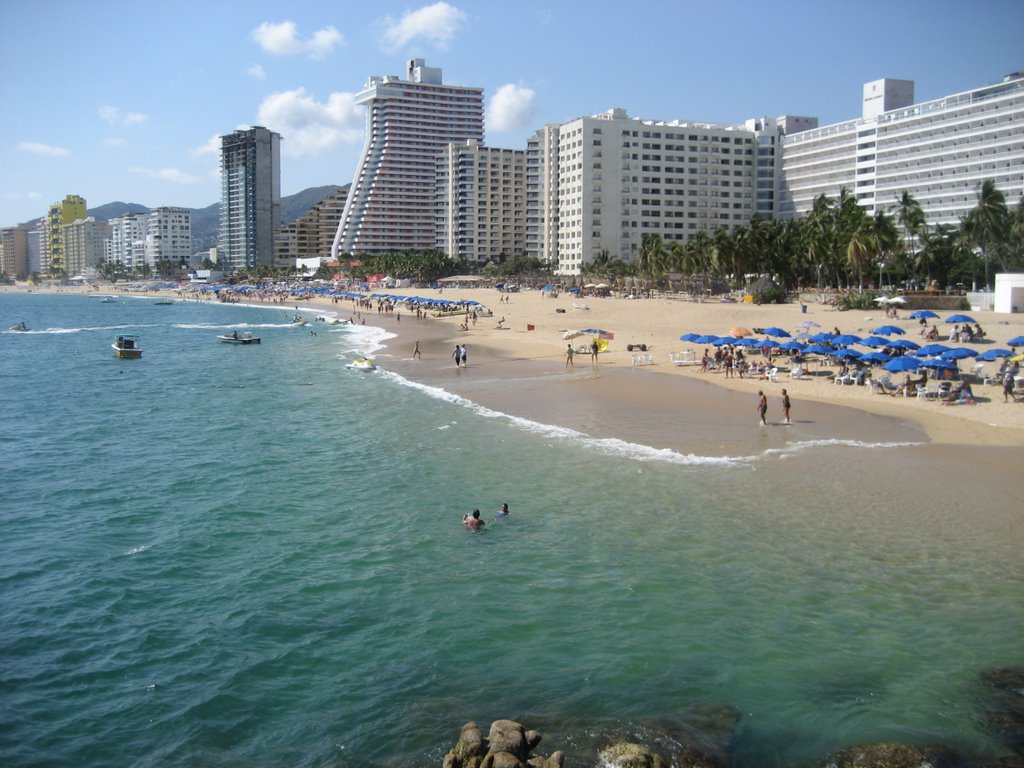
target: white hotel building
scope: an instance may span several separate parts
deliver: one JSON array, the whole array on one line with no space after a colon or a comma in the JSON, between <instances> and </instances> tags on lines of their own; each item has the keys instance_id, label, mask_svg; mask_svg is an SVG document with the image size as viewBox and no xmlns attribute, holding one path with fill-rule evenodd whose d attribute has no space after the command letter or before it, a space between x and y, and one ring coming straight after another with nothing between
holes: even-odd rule
<instances>
[{"instance_id":1,"label":"white hotel building","mask_svg":"<svg viewBox=\"0 0 1024 768\"><path fill-rule=\"evenodd\" d=\"M782 136L782 165L776 197L776 218L787 219L806 215L818 195L838 196L841 188L846 186L869 215L880 209L891 212L905 190L920 203L929 225L957 223L977 202L977 194L983 181L991 179L1012 205L1024 194L1024 75L1017 73L998 83L914 105L914 81L882 79L864 85L862 116L857 119Z\"/></svg>"},{"instance_id":2,"label":"white hotel building","mask_svg":"<svg viewBox=\"0 0 1024 768\"><path fill-rule=\"evenodd\" d=\"M426 67L423 58L408 61L407 81L396 76L370 77L365 88L356 97L356 103L367 107L366 141L331 251L332 258L337 260L342 252L356 254L431 249L435 247L436 159L449 143L463 144L468 140L484 143L483 90L479 88L443 85L441 68Z\"/></svg>"}]
</instances>

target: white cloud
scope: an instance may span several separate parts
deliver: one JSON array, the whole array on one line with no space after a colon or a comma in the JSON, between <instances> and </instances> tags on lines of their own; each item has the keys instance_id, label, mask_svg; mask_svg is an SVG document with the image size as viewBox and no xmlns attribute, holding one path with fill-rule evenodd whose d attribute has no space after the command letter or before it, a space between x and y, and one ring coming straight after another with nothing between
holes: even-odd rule
<instances>
[{"instance_id":1,"label":"white cloud","mask_svg":"<svg viewBox=\"0 0 1024 768\"><path fill-rule=\"evenodd\" d=\"M253 38L265 52L277 55L290 55L305 54L309 59L320 60L325 58L335 46L344 43L344 38L334 26L328 26L314 32L311 36L304 40L299 37L297 27L293 21L288 20L278 24L264 22L251 33Z\"/></svg>"},{"instance_id":2,"label":"white cloud","mask_svg":"<svg viewBox=\"0 0 1024 768\"><path fill-rule=\"evenodd\" d=\"M36 200L41 198L41 194L37 192L19 193L21 192L13 192L11 193L5 193L4 196L6 199L19 200Z\"/></svg>"},{"instance_id":3,"label":"white cloud","mask_svg":"<svg viewBox=\"0 0 1024 768\"><path fill-rule=\"evenodd\" d=\"M513 131L528 128L535 114L534 98L536 93L531 89L513 84L507 84L500 87L491 99L488 107L486 123L488 130L503 131Z\"/></svg>"},{"instance_id":4,"label":"white cloud","mask_svg":"<svg viewBox=\"0 0 1024 768\"><path fill-rule=\"evenodd\" d=\"M415 11L408 11L397 21L390 17L385 19L384 44L389 51L397 50L417 38L424 38L441 49L447 49L459 28L466 18L466 13L445 2L438 2Z\"/></svg>"},{"instance_id":5,"label":"white cloud","mask_svg":"<svg viewBox=\"0 0 1024 768\"><path fill-rule=\"evenodd\" d=\"M262 81L266 79L266 74L262 66L258 64L255 64L247 69L247 74L254 79Z\"/></svg>"},{"instance_id":6,"label":"white cloud","mask_svg":"<svg viewBox=\"0 0 1024 768\"><path fill-rule=\"evenodd\" d=\"M221 151L222 146L221 137L215 134L202 145L193 148L189 150L189 155L193 157L219 156Z\"/></svg>"},{"instance_id":7,"label":"white cloud","mask_svg":"<svg viewBox=\"0 0 1024 768\"><path fill-rule=\"evenodd\" d=\"M34 142L22 142L17 145L19 150L24 151L43 156L58 157L63 157L70 156L71 152L66 148Z\"/></svg>"},{"instance_id":8,"label":"white cloud","mask_svg":"<svg viewBox=\"0 0 1024 768\"><path fill-rule=\"evenodd\" d=\"M173 168L167 168L155 169L140 167L133 167L128 170L133 173L139 174L153 180L162 181L166 181L183 184L190 184L198 182L198 178Z\"/></svg>"},{"instance_id":9,"label":"white cloud","mask_svg":"<svg viewBox=\"0 0 1024 768\"><path fill-rule=\"evenodd\" d=\"M258 122L283 135L282 152L289 157L314 156L345 143L357 143L363 140L364 120L360 109L356 106L353 93L331 93L326 103L319 103L301 87L294 90L271 94L261 103L258 113Z\"/></svg>"},{"instance_id":10,"label":"white cloud","mask_svg":"<svg viewBox=\"0 0 1024 768\"><path fill-rule=\"evenodd\" d=\"M129 126L141 124L146 122L148 118L145 114L136 112L123 113L116 107L108 105L99 108L98 112L101 118L110 125L114 126L119 125Z\"/></svg>"},{"instance_id":11,"label":"white cloud","mask_svg":"<svg viewBox=\"0 0 1024 768\"><path fill-rule=\"evenodd\" d=\"M111 137L103 141L104 145L112 147L121 147L125 146L128 142L124 139L119 137Z\"/></svg>"}]
</instances>

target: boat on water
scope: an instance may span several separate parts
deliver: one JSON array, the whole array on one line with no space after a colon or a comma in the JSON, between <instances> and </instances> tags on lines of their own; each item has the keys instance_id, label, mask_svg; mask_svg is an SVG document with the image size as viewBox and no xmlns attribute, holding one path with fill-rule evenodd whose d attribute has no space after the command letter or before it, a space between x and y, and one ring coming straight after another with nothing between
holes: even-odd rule
<instances>
[{"instance_id":1,"label":"boat on water","mask_svg":"<svg viewBox=\"0 0 1024 768\"><path fill-rule=\"evenodd\" d=\"M23 321L15 325L10 326L9 331L16 332L25 332L30 330L27 326L24 321Z\"/></svg>"},{"instance_id":2,"label":"boat on water","mask_svg":"<svg viewBox=\"0 0 1024 768\"><path fill-rule=\"evenodd\" d=\"M117 299L112 296L106 296L100 299L100 303L117 303Z\"/></svg>"},{"instance_id":3,"label":"boat on water","mask_svg":"<svg viewBox=\"0 0 1024 768\"><path fill-rule=\"evenodd\" d=\"M219 340L225 343L242 345L257 344L261 344L261 338L249 332L240 334L236 331L229 334L217 336Z\"/></svg>"},{"instance_id":4,"label":"boat on water","mask_svg":"<svg viewBox=\"0 0 1024 768\"><path fill-rule=\"evenodd\" d=\"M292 324L303 326L307 324L308 321L300 315L295 315L292 320Z\"/></svg>"},{"instance_id":5,"label":"boat on water","mask_svg":"<svg viewBox=\"0 0 1024 768\"><path fill-rule=\"evenodd\" d=\"M138 337L134 335L121 334L116 336L111 346L115 351L116 356L120 358L131 359L140 358L142 355L142 349L139 343Z\"/></svg>"},{"instance_id":6,"label":"boat on water","mask_svg":"<svg viewBox=\"0 0 1024 768\"><path fill-rule=\"evenodd\" d=\"M156 305L171 305L175 303L173 299L159 299L153 302Z\"/></svg>"},{"instance_id":7,"label":"boat on water","mask_svg":"<svg viewBox=\"0 0 1024 768\"><path fill-rule=\"evenodd\" d=\"M373 371L377 369L377 364L371 359L363 357L359 357L346 365L346 368L354 370L367 371Z\"/></svg>"}]
</instances>

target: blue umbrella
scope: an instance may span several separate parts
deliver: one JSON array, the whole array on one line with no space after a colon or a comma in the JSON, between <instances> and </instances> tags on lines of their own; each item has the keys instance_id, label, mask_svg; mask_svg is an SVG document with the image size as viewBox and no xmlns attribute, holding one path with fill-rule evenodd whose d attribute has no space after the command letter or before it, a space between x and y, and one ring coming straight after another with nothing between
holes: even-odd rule
<instances>
[{"instance_id":1,"label":"blue umbrella","mask_svg":"<svg viewBox=\"0 0 1024 768\"><path fill-rule=\"evenodd\" d=\"M929 368L950 370L956 368L955 363L940 359L930 359L919 363L920 367Z\"/></svg>"},{"instance_id":2,"label":"blue umbrella","mask_svg":"<svg viewBox=\"0 0 1024 768\"><path fill-rule=\"evenodd\" d=\"M836 336L831 340L833 344L841 346L848 346L860 343L861 339L860 337L853 334L840 334L842 335Z\"/></svg>"},{"instance_id":3,"label":"blue umbrella","mask_svg":"<svg viewBox=\"0 0 1024 768\"><path fill-rule=\"evenodd\" d=\"M785 338L791 335L786 331L780 328L776 327L770 327L762 330L762 333L767 336Z\"/></svg>"},{"instance_id":4,"label":"blue umbrella","mask_svg":"<svg viewBox=\"0 0 1024 768\"><path fill-rule=\"evenodd\" d=\"M831 342L835 338L834 334L827 332L823 332L816 334L809 337L809 340L816 343L821 342ZM1024 340L1020 343L1024 344Z\"/></svg>"},{"instance_id":5,"label":"blue umbrella","mask_svg":"<svg viewBox=\"0 0 1024 768\"><path fill-rule=\"evenodd\" d=\"M801 351L805 350L805 345L800 343L796 341L789 341L783 343L779 345L780 348L787 351Z\"/></svg>"},{"instance_id":6,"label":"blue umbrella","mask_svg":"<svg viewBox=\"0 0 1024 768\"><path fill-rule=\"evenodd\" d=\"M762 349L772 348L778 346L777 342L770 340L763 340L757 341L752 345Z\"/></svg>"},{"instance_id":7,"label":"blue umbrella","mask_svg":"<svg viewBox=\"0 0 1024 768\"><path fill-rule=\"evenodd\" d=\"M976 359L980 361L990 362L1002 357L1008 357L1014 353L1009 350L997 348L987 350L978 355Z\"/></svg>"},{"instance_id":8,"label":"blue umbrella","mask_svg":"<svg viewBox=\"0 0 1024 768\"><path fill-rule=\"evenodd\" d=\"M854 359L858 359L862 357L862 353L856 350L847 348L843 348L832 352L831 354L833 357L845 360Z\"/></svg>"},{"instance_id":9,"label":"blue umbrella","mask_svg":"<svg viewBox=\"0 0 1024 768\"><path fill-rule=\"evenodd\" d=\"M917 350L916 354L921 357L925 357L938 356L945 352L949 351L953 348L940 344L930 344Z\"/></svg>"},{"instance_id":10,"label":"blue umbrella","mask_svg":"<svg viewBox=\"0 0 1024 768\"><path fill-rule=\"evenodd\" d=\"M694 339L693 342L699 344L711 344L717 341L720 338L716 335L707 334Z\"/></svg>"},{"instance_id":11,"label":"blue umbrella","mask_svg":"<svg viewBox=\"0 0 1024 768\"><path fill-rule=\"evenodd\" d=\"M906 332L901 328L891 325L885 325L871 331L873 334L886 335L902 335Z\"/></svg>"},{"instance_id":12,"label":"blue umbrella","mask_svg":"<svg viewBox=\"0 0 1024 768\"><path fill-rule=\"evenodd\" d=\"M1024 345L1024 335L1012 338L1008 342L1008 346L1015 348L1015 347Z\"/></svg>"},{"instance_id":13,"label":"blue umbrella","mask_svg":"<svg viewBox=\"0 0 1024 768\"><path fill-rule=\"evenodd\" d=\"M711 342L714 346L719 347L734 344L737 340L731 337L725 336L727 337L721 337Z\"/></svg>"},{"instance_id":14,"label":"blue umbrella","mask_svg":"<svg viewBox=\"0 0 1024 768\"><path fill-rule=\"evenodd\" d=\"M920 366L922 362L918 358L911 356L902 356L893 359L884 365L885 370L894 373L916 371Z\"/></svg>"},{"instance_id":15,"label":"blue umbrella","mask_svg":"<svg viewBox=\"0 0 1024 768\"><path fill-rule=\"evenodd\" d=\"M898 339L890 342L891 347L914 350L920 349L920 345L908 339Z\"/></svg>"},{"instance_id":16,"label":"blue umbrella","mask_svg":"<svg viewBox=\"0 0 1024 768\"><path fill-rule=\"evenodd\" d=\"M733 341L733 346L746 347L750 347L761 346L761 342L755 339L751 338L741 338ZM769 344L773 344L770 341Z\"/></svg>"},{"instance_id":17,"label":"blue umbrella","mask_svg":"<svg viewBox=\"0 0 1024 768\"><path fill-rule=\"evenodd\" d=\"M944 322L947 323L975 323L976 321L972 318L964 314L955 314L946 318Z\"/></svg>"},{"instance_id":18,"label":"blue umbrella","mask_svg":"<svg viewBox=\"0 0 1024 768\"><path fill-rule=\"evenodd\" d=\"M978 353L975 351L968 348L954 348L940 355L941 359L949 361L953 361L973 357L977 357Z\"/></svg>"},{"instance_id":19,"label":"blue umbrella","mask_svg":"<svg viewBox=\"0 0 1024 768\"><path fill-rule=\"evenodd\" d=\"M697 339L701 338L701 334L693 333L687 333L682 335L678 338L683 341L690 342L696 341Z\"/></svg>"},{"instance_id":20,"label":"blue umbrella","mask_svg":"<svg viewBox=\"0 0 1024 768\"><path fill-rule=\"evenodd\" d=\"M868 362L875 364L883 364L888 362L891 360L890 356L878 351L874 351L869 353L862 355L860 359L861 361Z\"/></svg>"},{"instance_id":21,"label":"blue umbrella","mask_svg":"<svg viewBox=\"0 0 1024 768\"><path fill-rule=\"evenodd\" d=\"M917 310L910 314L908 318L915 319L919 319L923 318L927 319L940 317L938 314L930 310L923 309L921 310Z\"/></svg>"},{"instance_id":22,"label":"blue umbrella","mask_svg":"<svg viewBox=\"0 0 1024 768\"><path fill-rule=\"evenodd\" d=\"M892 342L888 339L877 336L872 336L861 340L859 344L864 346L873 347L878 347L887 346Z\"/></svg>"},{"instance_id":23,"label":"blue umbrella","mask_svg":"<svg viewBox=\"0 0 1024 768\"><path fill-rule=\"evenodd\" d=\"M830 348L819 344L813 344L804 348L804 353L815 354L830 354L834 351Z\"/></svg>"}]
</instances>

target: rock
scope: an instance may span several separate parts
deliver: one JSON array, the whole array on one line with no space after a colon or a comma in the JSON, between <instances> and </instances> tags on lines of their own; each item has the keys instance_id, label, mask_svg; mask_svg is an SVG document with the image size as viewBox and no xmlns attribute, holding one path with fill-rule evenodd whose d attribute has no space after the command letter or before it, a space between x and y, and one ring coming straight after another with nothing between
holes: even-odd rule
<instances>
[{"instance_id":1,"label":"rock","mask_svg":"<svg viewBox=\"0 0 1024 768\"><path fill-rule=\"evenodd\" d=\"M989 688L988 693L991 701L985 713L985 719L989 728L1000 741L1017 755L1024 755L1024 669L1016 668L1002 668L989 671L982 675L981 680Z\"/></svg>"},{"instance_id":2,"label":"rock","mask_svg":"<svg viewBox=\"0 0 1024 768\"><path fill-rule=\"evenodd\" d=\"M529 755L529 749L524 725L511 720L496 720L491 725L488 737L489 749L492 753L508 752L515 756L521 761L525 761Z\"/></svg>"},{"instance_id":3,"label":"rock","mask_svg":"<svg viewBox=\"0 0 1024 768\"><path fill-rule=\"evenodd\" d=\"M820 768L925 768L960 768L967 764L965 756L949 748L938 746L918 746L895 744L873 744L858 746L843 750L832 755L820 764Z\"/></svg>"},{"instance_id":4,"label":"rock","mask_svg":"<svg viewBox=\"0 0 1024 768\"><path fill-rule=\"evenodd\" d=\"M665 761L659 756L640 745L632 743L617 743L603 749L599 754L600 758L608 768L667 768Z\"/></svg>"},{"instance_id":5,"label":"rock","mask_svg":"<svg viewBox=\"0 0 1024 768\"><path fill-rule=\"evenodd\" d=\"M462 728L458 742L449 754L458 759L458 763L452 763L451 768L477 768L486 753L486 746L484 745L482 733L478 725L472 721L465 724ZM446 755L445 768L449 768Z\"/></svg>"},{"instance_id":6,"label":"rock","mask_svg":"<svg viewBox=\"0 0 1024 768\"><path fill-rule=\"evenodd\" d=\"M530 730L526 732L525 736L527 744L527 749L532 752L540 743L542 739L542 734L535 730Z\"/></svg>"},{"instance_id":7,"label":"rock","mask_svg":"<svg viewBox=\"0 0 1024 768\"><path fill-rule=\"evenodd\" d=\"M494 752L492 751L487 754L480 768L523 768L524 764L517 756L511 753L504 751Z\"/></svg>"}]
</instances>

